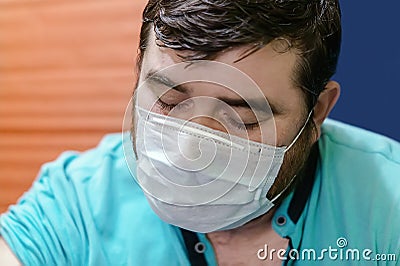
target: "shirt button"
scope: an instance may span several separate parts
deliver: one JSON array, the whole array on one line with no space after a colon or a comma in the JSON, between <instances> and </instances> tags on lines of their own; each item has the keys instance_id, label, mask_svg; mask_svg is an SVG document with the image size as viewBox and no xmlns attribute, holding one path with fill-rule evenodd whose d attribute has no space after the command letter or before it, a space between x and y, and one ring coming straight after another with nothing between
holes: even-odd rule
<instances>
[{"instance_id":1,"label":"shirt button","mask_svg":"<svg viewBox=\"0 0 400 266\"><path fill-rule=\"evenodd\" d=\"M286 224L286 217L284 216L278 216L276 220L276 222L278 226L282 226Z\"/></svg>"},{"instance_id":2,"label":"shirt button","mask_svg":"<svg viewBox=\"0 0 400 266\"><path fill-rule=\"evenodd\" d=\"M200 242L198 242L194 247L195 251L200 254L204 253L206 251L206 247L204 243Z\"/></svg>"}]
</instances>

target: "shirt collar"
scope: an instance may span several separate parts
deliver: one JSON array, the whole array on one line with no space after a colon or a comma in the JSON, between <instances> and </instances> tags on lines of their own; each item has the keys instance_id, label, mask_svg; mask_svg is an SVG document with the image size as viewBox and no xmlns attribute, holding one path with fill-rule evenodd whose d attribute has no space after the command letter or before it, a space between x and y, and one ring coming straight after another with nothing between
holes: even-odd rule
<instances>
[{"instance_id":1,"label":"shirt collar","mask_svg":"<svg viewBox=\"0 0 400 266\"><path fill-rule=\"evenodd\" d=\"M308 163L300 172L299 175L300 179L293 193L293 195L288 208L288 215L291 220L295 223L297 223L303 211L307 201L311 193L315 178L315 173L319 155L319 149L317 143L313 145L313 146L310 152Z\"/></svg>"}]
</instances>

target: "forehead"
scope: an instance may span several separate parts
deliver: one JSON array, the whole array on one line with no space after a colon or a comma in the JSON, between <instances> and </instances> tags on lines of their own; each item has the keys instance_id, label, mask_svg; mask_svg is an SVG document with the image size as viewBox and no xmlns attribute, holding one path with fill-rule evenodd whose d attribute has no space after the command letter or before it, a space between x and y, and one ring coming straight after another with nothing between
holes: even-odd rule
<instances>
[{"instance_id":1,"label":"forehead","mask_svg":"<svg viewBox=\"0 0 400 266\"><path fill-rule=\"evenodd\" d=\"M272 44L269 44L252 54L243 58L243 56L250 47L243 47L227 49L219 53L213 60L227 65L248 76L260 89L266 98L287 98L286 104L295 106L301 103L301 93L300 89L294 87L293 75L297 57L294 51L290 50L284 53L280 53L275 51ZM157 45L154 31L150 31L147 48L143 57L143 62L141 68L140 78L142 82L148 72L159 70L184 62L178 51ZM238 77L232 72L220 70L218 75L225 75L233 80ZM212 75L216 74L214 69L204 67L203 72ZM178 77L182 74L175 70L172 75ZM227 90L222 93L229 93Z\"/></svg>"}]
</instances>

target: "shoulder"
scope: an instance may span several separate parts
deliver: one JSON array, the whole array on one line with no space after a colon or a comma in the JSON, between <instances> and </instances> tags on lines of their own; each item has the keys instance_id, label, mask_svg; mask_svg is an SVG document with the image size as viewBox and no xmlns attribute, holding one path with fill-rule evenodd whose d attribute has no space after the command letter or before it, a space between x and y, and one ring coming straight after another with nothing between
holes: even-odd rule
<instances>
[{"instance_id":1,"label":"shoulder","mask_svg":"<svg viewBox=\"0 0 400 266\"><path fill-rule=\"evenodd\" d=\"M104 160L110 160L111 163L117 164L124 159L123 155L122 134L109 134L104 136L96 147L86 151L82 152L71 151L67 151L61 154L55 161L46 164L41 168L45 170L49 168L61 168L69 173L80 173L86 171L88 172L95 171L103 164Z\"/></svg>"},{"instance_id":2,"label":"shoulder","mask_svg":"<svg viewBox=\"0 0 400 266\"><path fill-rule=\"evenodd\" d=\"M319 143L322 164L332 172L342 175L351 175L347 177L348 182L355 181L364 181L379 182L388 185L393 191L393 184L400 184L400 143L384 136L340 122L328 119L323 125L321 137Z\"/></svg>"},{"instance_id":3,"label":"shoulder","mask_svg":"<svg viewBox=\"0 0 400 266\"><path fill-rule=\"evenodd\" d=\"M116 218L123 229L135 222L140 223L141 220L135 218L135 215L151 215L150 208L146 200L140 187L136 182L134 177L135 171L135 162L131 143L124 143L122 133L105 135L96 148L81 153L77 152L65 152L56 160L43 166L39 178L35 183L48 183L47 188L57 195L58 200L62 201L68 208L72 208L74 203L79 207L76 214L85 219L85 223L89 222L95 224L97 232L93 231L92 234L101 233L105 231L116 232L115 228L109 226L109 224L116 224ZM132 149L125 154L124 149L126 148ZM131 212L126 212L129 208Z\"/></svg>"},{"instance_id":4,"label":"shoulder","mask_svg":"<svg viewBox=\"0 0 400 266\"><path fill-rule=\"evenodd\" d=\"M0 233L9 244L13 251L17 254L21 261L27 264L52 264L57 261L62 264L84 264L88 261L98 264L106 262L135 260L139 262L142 254L148 249L147 243L155 241L162 235L172 235L162 240L157 240L164 243L155 251L161 251L173 237L173 230L153 213L127 164L124 152L124 144L121 134L106 135L96 148L82 153L74 152L65 152L56 160L43 166L39 175L32 187L19 201L17 205L10 207L9 212L1 216L0 223ZM127 157L131 156L134 152L129 150ZM135 160L130 162L134 166Z\"/></svg>"},{"instance_id":5,"label":"shoulder","mask_svg":"<svg viewBox=\"0 0 400 266\"><path fill-rule=\"evenodd\" d=\"M89 243L96 243L88 252L114 264L116 260L125 261L134 261L138 263L145 261L156 262L160 260L164 260L169 256L174 256L174 250L166 251L166 247L179 243L177 237L177 229L165 223L153 212L144 195L142 190L135 180L136 169L136 162L130 138L124 138L122 133L105 136L97 147L81 154L67 153L63 155L65 178L70 180L71 193L76 193L76 202L79 207L77 214L83 225ZM153 254L158 257L144 256L150 245L153 249Z\"/></svg>"},{"instance_id":6,"label":"shoulder","mask_svg":"<svg viewBox=\"0 0 400 266\"><path fill-rule=\"evenodd\" d=\"M361 128L330 119L327 119L322 127L322 133L321 137L322 143L333 144L329 146L324 146L328 148L332 147L336 148L340 147L347 151L351 150L360 152L360 154L363 154L375 156L382 156L387 160L400 165L400 143L387 137L381 135Z\"/></svg>"},{"instance_id":7,"label":"shoulder","mask_svg":"<svg viewBox=\"0 0 400 266\"><path fill-rule=\"evenodd\" d=\"M390 245L400 245L398 238L393 235L400 231L400 144L396 141L372 132L336 121L330 120L323 124L321 137L319 142L320 156L319 168L317 174L317 194L314 207L325 208L323 212L325 216L329 216L336 225L354 235L360 239L372 241L382 247Z\"/></svg>"},{"instance_id":8,"label":"shoulder","mask_svg":"<svg viewBox=\"0 0 400 266\"><path fill-rule=\"evenodd\" d=\"M85 200L85 203L92 204L91 200L95 197L98 198L108 196L115 191L123 192L129 190L131 193L139 190L129 169L126 162L123 150L122 134L110 134L103 137L97 147L83 152L69 151L64 152L55 161L44 164L41 169L39 174L30 191L25 197L29 197L29 194L39 194L34 192L45 192L45 196L50 193L56 193L58 198L68 202L73 199ZM103 196L99 193L106 192L103 190L107 190L107 194Z\"/></svg>"},{"instance_id":9,"label":"shoulder","mask_svg":"<svg viewBox=\"0 0 400 266\"><path fill-rule=\"evenodd\" d=\"M341 190L352 185L352 189L357 189L359 195L363 195L362 191L366 191L372 195L379 195L381 191L386 198L390 198L397 201L400 206L400 196L398 192L400 185L400 143L381 135L356 127L332 120L329 120L323 125L321 137L319 143L321 168L324 172L325 178L333 182L341 182Z\"/></svg>"}]
</instances>

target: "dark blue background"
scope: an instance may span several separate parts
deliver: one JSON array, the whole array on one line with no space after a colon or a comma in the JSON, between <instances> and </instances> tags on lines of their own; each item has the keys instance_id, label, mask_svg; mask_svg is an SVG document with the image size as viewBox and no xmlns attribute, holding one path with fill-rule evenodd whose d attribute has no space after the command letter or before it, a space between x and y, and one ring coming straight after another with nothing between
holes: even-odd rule
<instances>
[{"instance_id":1,"label":"dark blue background","mask_svg":"<svg viewBox=\"0 0 400 266\"><path fill-rule=\"evenodd\" d=\"M330 117L380 133L400 141L400 50L400 1L396 0L376 1L367 0L365 1L341 0L343 36L342 50L337 73L334 78L341 84L342 88L341 96Z\"/></svg>"}]
</instances>

